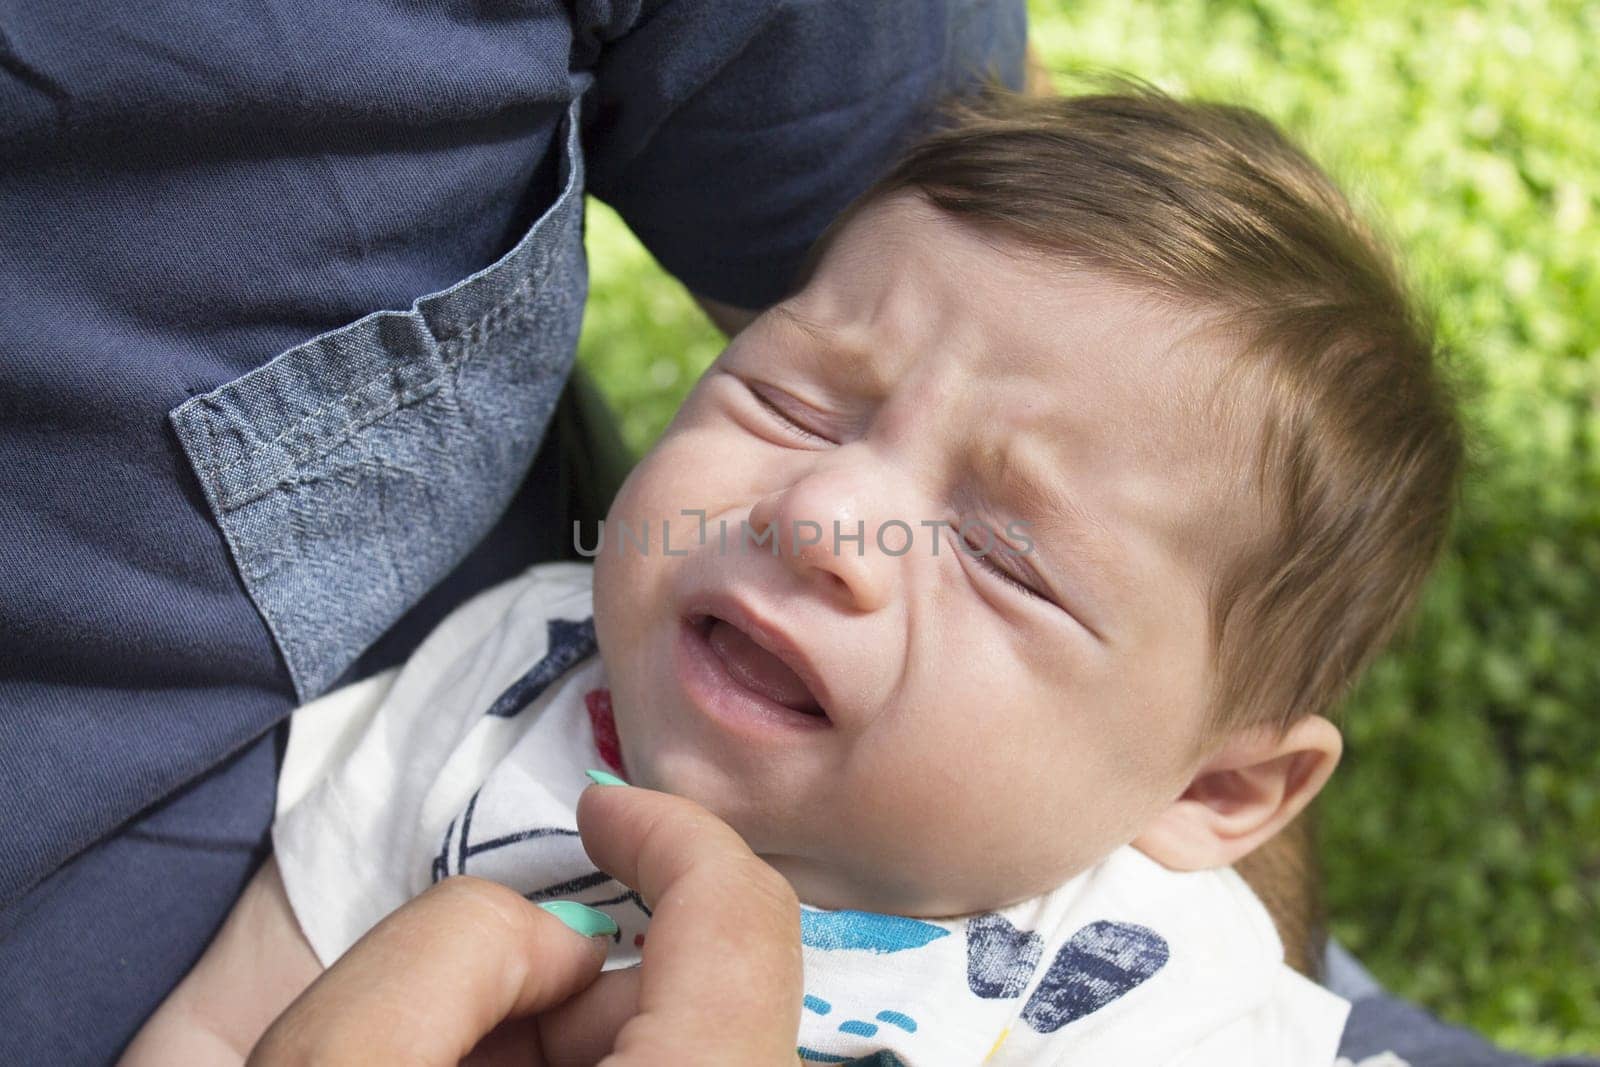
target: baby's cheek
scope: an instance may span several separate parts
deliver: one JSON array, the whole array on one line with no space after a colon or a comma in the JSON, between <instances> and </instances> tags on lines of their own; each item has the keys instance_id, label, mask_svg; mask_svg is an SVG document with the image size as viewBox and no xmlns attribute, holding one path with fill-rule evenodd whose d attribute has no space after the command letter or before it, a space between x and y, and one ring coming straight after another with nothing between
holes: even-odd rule
<instances>
[{"instance_id":1,"label":"baby's cheek","mask_svg":"<svg viewBox=\"0 0 1600 1067\"><path fill-rule=\"evenodd\" d=\"M949 797L962 796L963 802L947 800L939 810L950 813L943 823L942 839L931 843L938 851L938 859L965 885L971 907L993 907L1046 892L1097 862L1121 844L1125 814L1117 811L1121 796L1111 783L1096 780L1063 760L1058 774L1026 784L1015 775L996 775L962 793L950 792Z\"/></svg>"},{"instance_id":2,"label":"baby's cheek","mask_svg":"<svg viewBox=\"0 0 1600 1067\"><path fill-rule=\"evenodd\" d=\"M974 788L956 768L931 768L912 764L875 776L865 794L850 806L859 814L841 820L839 833L868 856L896 866L905 876L933 885L970 884L974 879L994 875L997 863L1011 864L1020 823L1033 821L1014 808L1010 798L990 783Z\"/></svg>"}]
</instances>

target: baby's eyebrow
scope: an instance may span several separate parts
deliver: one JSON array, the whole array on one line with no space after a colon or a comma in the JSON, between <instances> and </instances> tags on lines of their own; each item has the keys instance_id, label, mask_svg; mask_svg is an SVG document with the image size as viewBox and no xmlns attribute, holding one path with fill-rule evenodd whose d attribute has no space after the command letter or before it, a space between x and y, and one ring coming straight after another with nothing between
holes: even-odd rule
<instances>
[{"instance_id":1,"label":"baby's eyebrow","mask_svg":"<svg viewBox=\"0 0 1600 1067\"><path fill-rule=\"evenodd\" d=\"M784 320L797 329L805 333L820 345L827 347L832 345L835 339L828 329L795 311L786 303L778 303L768 310L776 317Z\"/></svg>"},{"instance_id":2,"label":"baby's eyebrow","mask_svg":"<svg viewBox=\"0 0 1600 1067\"><path fill-rule=\"evenodd\" d=\"M849 385L870 396L882 396L888 391L888 384L874 348L856 331L846 331L820 323L801 314L784 302L771 307L768 313L776 319L802 334L814 344L816 351L825 355L828 366L837 370Z\"/></svg>"}]
</instances>

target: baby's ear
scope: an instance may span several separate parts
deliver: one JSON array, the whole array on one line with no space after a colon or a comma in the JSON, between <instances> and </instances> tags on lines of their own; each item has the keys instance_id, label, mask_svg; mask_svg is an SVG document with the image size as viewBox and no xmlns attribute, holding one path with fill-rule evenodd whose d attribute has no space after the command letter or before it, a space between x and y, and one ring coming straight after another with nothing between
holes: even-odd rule
<instances>
[{"instance_id":1,"label":"baby's ear","mask_svg":"<svg viewBox=\"0 0 1600 1067\"><path fill-rule=\"evenodd\" d=\"M1131 844L1164 866L1176 870L1197 870L1232 865L1280 831L1317 795L1337 765L1343 749L1338 728L1322 716L1306 716L1280 737L1271 728L1242 730L1232 734L1202 766L1184 793L1147 826Z\"/></svg>"}]
</instances>

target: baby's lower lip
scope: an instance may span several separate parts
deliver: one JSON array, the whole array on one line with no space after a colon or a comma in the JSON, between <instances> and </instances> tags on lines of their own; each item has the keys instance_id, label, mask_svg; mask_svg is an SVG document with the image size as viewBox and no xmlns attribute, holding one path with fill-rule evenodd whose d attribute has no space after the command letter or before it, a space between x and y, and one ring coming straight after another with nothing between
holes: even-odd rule
<instances>
[{"instance_id":1,"label":"baby's lower lip","mask_svg":"<svg viewBox=\"0 0 1600 1067\"><path fill-rule=\"evenodd\" d=\"M709 616L681 619L675 656L675 667L678 679L693 704L710 718L750 739L780 736L790 738L802 733L811 734L830 729L833 723L825 716L792 709L743 684L731 674L708 640Z\"/></svg>"}]
</instances>

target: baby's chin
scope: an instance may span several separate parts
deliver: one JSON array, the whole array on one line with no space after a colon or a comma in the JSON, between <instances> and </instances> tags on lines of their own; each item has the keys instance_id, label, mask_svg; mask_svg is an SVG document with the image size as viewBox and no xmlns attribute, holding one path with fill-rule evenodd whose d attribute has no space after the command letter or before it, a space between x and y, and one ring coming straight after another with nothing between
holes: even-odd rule
<instances>
[{"instance_id":1,"label":"baby's chin","mask_svg":"<svg viewBox=\"0 0 1600 1067\"><path fill-rule=\"evenodd\" d=\"M695 777L671 773L673 768L639 767L633 784L691 799L734 828L759 858L783 876L806 907L830 910L852 910L918 918L949 918L1001 909L1050 891L1068 880L1077 870L1012 870L1010 878L998 878L993 862L984 862L978 870L953 869L940 863L946 856L931 857L926 864L903 865L863 860L846 849L830 848L828 841L796 840L811 837L804 827L795 827L779 816L778 825L771 824L772 811L760 811L726 795L726 782L698 782Z\"/></svg>"},{"instance_id":2,"label":"baby's chin","mask_svg":"<svg viewBox=\"0 0 1600 1067\"><path fill-rule=\"evenodd\" d=\"M628 757L632 784L692 799L732 827L755 853L789 881L802 905L829 910L852 910L929 919L954 917L996 910L1047 893L1072 877L1082 866L1063 866L1064 857L1055 857L1049 870L1037 865L1013 866L1001 878L992 857L952 868L947 851L902 863L884 859L885 849L838 847L837 839L819 838L815 819L799 818L781 805L751 801L752 791L747 784L691 753L630 752ZM769 799L783 791L753 791Z\"/></svg>"}]
</instances>

